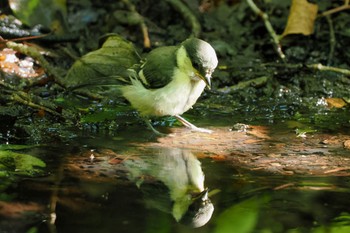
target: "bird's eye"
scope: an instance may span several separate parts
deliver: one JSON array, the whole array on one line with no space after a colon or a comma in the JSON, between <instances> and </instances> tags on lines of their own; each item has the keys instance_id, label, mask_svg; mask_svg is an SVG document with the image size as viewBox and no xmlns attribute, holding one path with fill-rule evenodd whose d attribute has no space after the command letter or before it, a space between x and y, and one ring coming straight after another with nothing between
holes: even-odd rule
<instances>
[{"instance_id":1,"label":"bird's eye","mask_svg":"<svg viewBox=\"0 0 350 233\"><path fill-rule=\"evenodd\" d=\"M192 64L195 69L198 70L199 70L200 65L198 64L200 63L194 62Z\"/></svg>"}]
</instances>

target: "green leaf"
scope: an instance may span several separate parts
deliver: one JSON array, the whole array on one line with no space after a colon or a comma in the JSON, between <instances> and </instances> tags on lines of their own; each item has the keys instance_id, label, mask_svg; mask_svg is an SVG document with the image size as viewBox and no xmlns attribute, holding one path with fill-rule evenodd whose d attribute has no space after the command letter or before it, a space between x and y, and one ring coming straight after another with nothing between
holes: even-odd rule
<instances>
[{"instance_id":1,"label":"green leaf","mask_svg":"<svg viewBox=\"0 0 350 233\"><path fill-rule=\"evenodd\" d=\"M68 72L64 81L67 86L75 88L79 86L79 90L85 90L81 87L87 86L88 91L95 93L105 92L107 88L106 85L120 85L122 81L121 78L125 78L129 74L125 72L135 64L139 62L139 58L133 45L129 42L117 35L109 35L100 49L91 52L83 56L82 58L75 62Z\"/></svg>"}]
</instances>

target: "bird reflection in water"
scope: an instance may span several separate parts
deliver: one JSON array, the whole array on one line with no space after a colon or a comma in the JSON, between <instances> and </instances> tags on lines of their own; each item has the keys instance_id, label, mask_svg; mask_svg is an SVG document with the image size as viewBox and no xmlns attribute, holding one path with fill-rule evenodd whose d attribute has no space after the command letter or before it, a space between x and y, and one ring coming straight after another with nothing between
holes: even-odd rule
<instances>
[{"instance_id":1,"label":"bird reflection in water","mask_svg":"<svg viewBox=\"0 0 350 233\"><path fill-rule=\"evenodd\" d=\"M142 190L146 204L152 208L158 209L164 212L171 213L176 221L188 226L195 228L205 225L210 219L215 208L208 197L208 189L204 187L204 174L202 170L200 161L189 151L176 148L163 148L156 150L155 154L143 157L139 159L123 161L129 173L129 179L135 183Z\"/></svg>"}]
</instances>

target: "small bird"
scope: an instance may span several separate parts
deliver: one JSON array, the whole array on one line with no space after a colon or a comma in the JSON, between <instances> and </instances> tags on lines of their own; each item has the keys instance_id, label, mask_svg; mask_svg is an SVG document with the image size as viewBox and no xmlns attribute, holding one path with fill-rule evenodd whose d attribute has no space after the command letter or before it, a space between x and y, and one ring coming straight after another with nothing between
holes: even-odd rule
<instances>
[{"instance_id":1,"label":"small bird","mask_svg":"<svg viewBox=\"0 0 350 233\"><path fill-rule=\"evenodd\" d=\"M200 161L189 151L177 148L159 148L154 151L151 156L147 155L134 159L125 160L123 163L128 173L128 178L135 183L144 195L144 201L147 206L172 215L176 221L185 225L195 228L205 225L211 218L214 210L214 206L208 196L208 188L203 187L205 178L202 170Z\"/></svg>"},{"instance_id":2,"label":"small bird","mask_svg":"<svg viewBox=\"0 0 350 233\"><path fill-rule=\"evenodd\" d=\"M143 60L138 54L133 45L120 37L121 36L114 35L107 40L100 49L89 53L76 62L68 73L66 79L70 86L86 86L90 83L100 85L114 85L113 92L125 98L140 115L145 121L149 128L155 133L159 135L163 135L152 126L149 120L151 117L174 116L184 125L194 131L206 132L210 133L210 130L199 128L189 122L180 116L194 105L206 87L211 88L211 76L217 66L218 62L215 50L209 43L197 38L190 38L175 46L170 46L160 47L152 50ZM102 76L111 78L106 82L102 81Z\"/></svg>"},{"instance_id":3,"label":"small bird","mask_svg":"<svg viewBox=\"0 0 350 233\"><path fill-rule=\"evenodd\" d=\"M189 122L180 116L194 105L203 91L205 87L211 88L211 76L217 65L218 61L215 51L210 44L202 40L195 38L191 38L186 40L177 46L169 46L157 48L151 51L146 57L144 62L141 66L137 78L132 79L132 84L121 87L122 94L141 115L146 118L154 116L174 116L184 125L194 131L211 132L210 130L199 128ZM154 129L148 120L146 120L147 125L157 134L161 133Z\"/></svg>"}]
</instances>

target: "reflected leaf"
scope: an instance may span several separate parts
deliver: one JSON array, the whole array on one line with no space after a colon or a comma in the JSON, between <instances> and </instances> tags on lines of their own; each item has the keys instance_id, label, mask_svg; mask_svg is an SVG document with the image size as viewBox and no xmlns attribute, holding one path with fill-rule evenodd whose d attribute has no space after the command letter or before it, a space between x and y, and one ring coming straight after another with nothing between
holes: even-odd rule
<instances>
[{"instance_id":1,"label":"reflected leaf","mask_svg":"<svg viewBox=\"0 0 350 233\"><path fill-rule=\"evenodd\" d=\"M41 170L37 168L42 168L46 166L46 164L40 159L33 156L27 154L23 154L10 151L0 151L0 164L4 168L8 170L9 172L13 172L18 175L26 175L33 176L39 173L40 173Z\"/></svg>"},{"instance_id":2,"label":"reflected leaf","mask_svg":"<svg viewBox=\"0 0 350 233\"><path fill-rule=\"evenodd\" d=\"M31 148L35 147L35 145L27 145L11 144L0 144L0 150L19 150Z\"/></svg>"},{"instance_id":3,"label":"reflected leaf","mask_svg":"<svg viewBox=\"0 0 350 233\"><path fill-rule=\"evenodd\" d=\"M310 232L315 233L322 233L326 232L343 233L349 233L350 231L350 226L323 226L316 228Z\"/></svg>"},{"instance_id":4,"label":"reflected leaf","mask_svg":"<svg viewBox=\"0 0 350 233\"><path fill-rule=\"evenodd\" d=\"M239 203L232 206L226 210L219 216L217 220L217 224L216 228L214 232L217 233L232 233L230 232L239 233L249 233L253 231L258 220L259 212L260 208L262 204L267 202L269 198L266 196L262 197L254 197L243 201Z\"/></svg>"}]
</instances>

